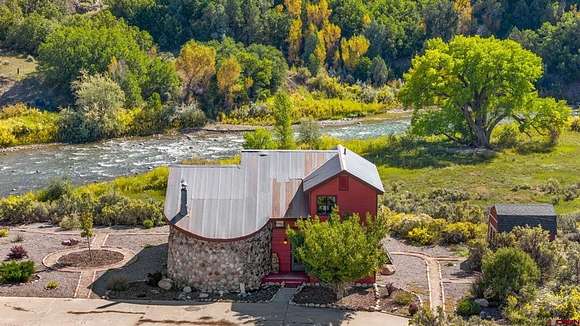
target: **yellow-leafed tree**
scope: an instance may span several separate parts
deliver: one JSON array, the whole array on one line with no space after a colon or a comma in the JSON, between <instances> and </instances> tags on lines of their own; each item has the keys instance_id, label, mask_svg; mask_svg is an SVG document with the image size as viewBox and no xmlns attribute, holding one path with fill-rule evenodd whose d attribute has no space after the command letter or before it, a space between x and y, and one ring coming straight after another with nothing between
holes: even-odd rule
<instances>
[{"instance_id":1,"label":"yellow-leafed tree","mask_svg":"<svg viewBox=\"0 0 580 326\"><path fill-rule=\"evenodd\" d=\"M184 99L186 103L191 103L196 95L200 95L206 90L211 79L215 74L216 49L206 46L195 41L190 41L183 46L179 56L176 61L176 69L183 82L184 87L183 92Z\"/></svg>"}]
</instances>

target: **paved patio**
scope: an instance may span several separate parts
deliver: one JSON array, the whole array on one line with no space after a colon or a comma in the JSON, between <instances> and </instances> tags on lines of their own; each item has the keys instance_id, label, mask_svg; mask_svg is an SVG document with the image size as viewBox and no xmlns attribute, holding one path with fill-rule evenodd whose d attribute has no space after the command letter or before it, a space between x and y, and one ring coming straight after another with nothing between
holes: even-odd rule
<instances>
[{"instance_id":1,"label":"paved patio","mask_svg":"<svg viewBox=\"0 0 580 326\"><path fill-rule=\"evenodd\" d=\"M117 302L102 300L54 298L14 298L0 297L0 326L25 325L95 325L99 326L108 325L210 325L224 326L243 325L358 325L371 326L376 325L401 326L408 325L407 319L376 312L345 312L340 310L308 308L289 305L285 303L254 304L228 303L194 304L190 305L161 303L155 304Z\"/></svg>"}]
</instances>

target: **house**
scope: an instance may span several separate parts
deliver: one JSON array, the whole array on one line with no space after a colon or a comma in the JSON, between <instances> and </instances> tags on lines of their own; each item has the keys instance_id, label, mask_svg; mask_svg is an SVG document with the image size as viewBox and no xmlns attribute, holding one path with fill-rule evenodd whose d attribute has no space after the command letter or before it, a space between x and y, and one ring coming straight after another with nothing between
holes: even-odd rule
<instances>
[{"instance_id":1,"label":"house","mask_svg":"<svg viewBox=\"0 0 580 326\"><path fill-rule=\"evenodd\" d=\"M491 240L496 232L509 232L517 226L526 226L533 227L540 226L544 229L550 232L550 239L554 241L557 231L557 217L553 205L547 204L499 204L489 208L489 216L488 239Z\"/></svg>"},{"instance_id":2,"label":"house","mask_svg":"<svg viewBox=\"0 0 580 326\"><path fill-rule=\"evenodd\" d=\"M282 282L297 285L310 279L304 272L304 266L293 257L291 245L286 236L286 227L293 227L297 218L313 216L327 216L337 204L342 214L377 215L378 197L384 190L376 166L348 149L338 145L336 150L289 151L285 150L245 150L241 152L241 164L228 166L193 166L179 165L170 167L164 213L170 226L168 249L168 275L180 286L188 285L206 291L237 291L258 288L262 282Z\"/></svg>"}]
</instances>

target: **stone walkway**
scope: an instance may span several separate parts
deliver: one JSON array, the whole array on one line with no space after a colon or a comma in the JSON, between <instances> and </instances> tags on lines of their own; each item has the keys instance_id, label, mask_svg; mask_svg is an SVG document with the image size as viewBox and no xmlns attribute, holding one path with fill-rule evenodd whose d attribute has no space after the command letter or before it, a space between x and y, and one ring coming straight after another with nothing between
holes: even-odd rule
<instances>
[{"instance_id":1,"label":"stone walkway","mask_svg":"<svg viewBox=\"0 0 580 326\"><path fill-rule=\"evenodd\" d=\"M281 287L272 299L271 302L275 303L288 304L296 292L296 288L291 288Z\"/></svg>"}]
</instances>

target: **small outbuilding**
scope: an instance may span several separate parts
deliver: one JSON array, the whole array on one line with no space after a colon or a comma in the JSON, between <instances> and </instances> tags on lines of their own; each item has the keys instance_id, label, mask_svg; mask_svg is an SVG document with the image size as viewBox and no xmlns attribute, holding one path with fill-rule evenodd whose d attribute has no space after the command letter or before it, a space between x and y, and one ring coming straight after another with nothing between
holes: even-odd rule
<instances>
[{"instance_id":1,"label":"small outbuilding","mask_svg":"<svg viewBox=\"0 0 580 326\"><path fill-rule=\"evenodd\" d=\"M489 219L488 238L490 241L497 232L509 232L514 228L518 226L523 226L534 227L539 226L550 232L550 239L553 240L556 238L557 228L557 215L552 204L498 204L491 207L489 211Z\"/></svg>"}]
</instances>

